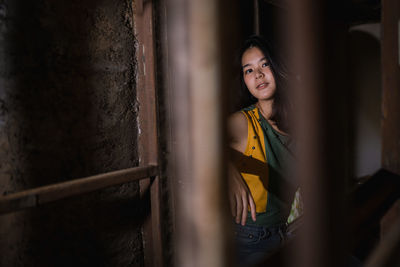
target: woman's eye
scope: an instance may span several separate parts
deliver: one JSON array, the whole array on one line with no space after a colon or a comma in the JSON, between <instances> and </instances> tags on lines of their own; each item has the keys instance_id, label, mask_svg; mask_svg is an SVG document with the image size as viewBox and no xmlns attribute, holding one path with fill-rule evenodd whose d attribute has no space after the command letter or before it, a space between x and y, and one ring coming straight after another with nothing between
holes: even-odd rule
<instances>
[{"instance_id":1,"label":"woman's eye","mask_svg":"<svg viewBox=\"0 0 400 267\"><path fill-rule=\"evenodd\" d=\"M252 72L252 69L248 69L243 72L246 74L248 74Z\"/></svg>"},{"instance_id":2,"label":"woman's eye","mask_svg":"<svg viewBox=\"0 0 400 267\"><path fill-rule=\"evenodd\" d=\"M262 67L266 67L270 65L268 62L266 62L262 64Z\"/></svg>"}]
</instances>

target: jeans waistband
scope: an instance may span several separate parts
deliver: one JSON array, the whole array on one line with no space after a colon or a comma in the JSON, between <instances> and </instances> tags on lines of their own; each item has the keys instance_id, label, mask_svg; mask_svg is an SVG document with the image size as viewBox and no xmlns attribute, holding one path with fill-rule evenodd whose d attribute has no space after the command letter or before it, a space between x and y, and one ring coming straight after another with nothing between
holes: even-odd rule
<instances>
[{"instance_id":1,"label":"jeans waistband","mask_svg":"<svg viewBox=\"0 0 400 267\"><path fill-rule=\"evenodd\" d=\"M248 225L243 226L240 224L235 224L235 235L240 236L245 236L258 237L262 239L270 237L271 235L278 234L282 237L285 235L287 226L284 224L273 226L265 227L267 226L250 225L246 224Z\"/></svg>"},{"instance_id":2,"label":"jeans waistband","mask_svg":"<svg viewBox=\"0 0 400 267\"><path fill-rule=\"evenodd\" d=\"M240 224L235 223L235 229L244 229L252 231L268 230L271 231L277 231L282 230L280 231L286 232L287 226L287 224L283 224L272 226L263 226L257 225L247 224L243 226Z\"/></svg>"}]
</instances>

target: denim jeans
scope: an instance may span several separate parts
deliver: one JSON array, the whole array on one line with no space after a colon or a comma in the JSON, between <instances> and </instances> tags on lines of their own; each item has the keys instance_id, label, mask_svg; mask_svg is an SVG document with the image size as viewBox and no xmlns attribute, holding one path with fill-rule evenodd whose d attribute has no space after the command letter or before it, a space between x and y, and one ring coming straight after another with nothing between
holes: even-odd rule
<instances>
[{"instance_id":1,"label":"denim jeans","mask_svg":"<svg viewBox=\"0 0 400 267\"><path fill-rule=\"evenodd\" d=\"M285 240L285 236L286 228L284 225L272 227L268 227L253 225L247 225L243 226L239 224L235 224L234 231L235 229L235 237L237 261L239 267L246 266L251 266L258 263L265 258L272 254L283 246Z\"/></svg>"}]
</instances>

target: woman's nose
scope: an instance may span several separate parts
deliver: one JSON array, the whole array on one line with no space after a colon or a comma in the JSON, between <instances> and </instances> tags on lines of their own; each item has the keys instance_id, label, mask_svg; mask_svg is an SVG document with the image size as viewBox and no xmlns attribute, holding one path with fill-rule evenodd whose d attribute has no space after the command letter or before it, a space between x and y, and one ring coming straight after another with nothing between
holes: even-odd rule
<instances>
[{"instance_id":1,"label":"woman's nose","mask_svg":"<svg viewBox=\"0 0 400 267\"><path fill-rule=\"evenodd\" d=\"M256 73L256 78L261 78L263 75L262 71L259 69L258 69Z\"/></svg>"}]
</instances>

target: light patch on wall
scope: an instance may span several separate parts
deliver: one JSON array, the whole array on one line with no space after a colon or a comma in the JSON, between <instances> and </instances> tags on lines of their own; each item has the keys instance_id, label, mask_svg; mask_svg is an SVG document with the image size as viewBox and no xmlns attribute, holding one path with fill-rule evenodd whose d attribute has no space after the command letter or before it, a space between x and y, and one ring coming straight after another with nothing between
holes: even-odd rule
<instances>
[{"instance_id":1,"label":"light patch on wall","mask_svg":"<svg viewBox=\"0 0 400 267\"><path fill-rule=\"evenodd\" d=\"M367 33L374 37L380 42L381 40L381 24L379 23L370 23L366 24L362 24L350 27L349 32L354 31L359 31Z\"/></svg>"},{"instance_id":2,"label":"light patch on wall","mask_svg":"<svg viewBox=\"0 0 400 267\"><path fill-rule=\"evenodd\" d=\"M349 31L352 61L351 70L352 84L355 101L353 104L355 114L354 123L354 173L355 177L361 177L372 174L381 168L381 132L380 127L381 109L380 105L381 99L381 74L380 59L381 27L380 23L374 23L372 24L364 24L351 27Z\"/></svg>"}]
</instances>

